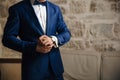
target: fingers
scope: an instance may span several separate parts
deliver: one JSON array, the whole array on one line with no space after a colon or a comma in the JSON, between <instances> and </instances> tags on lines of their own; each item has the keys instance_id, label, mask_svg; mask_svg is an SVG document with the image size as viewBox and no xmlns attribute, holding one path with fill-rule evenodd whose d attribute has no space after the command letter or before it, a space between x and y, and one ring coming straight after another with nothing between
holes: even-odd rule
<instances>
[{"instance_id":1,"label":"fingers","mask_svg":"<svg viewBox=\"0 0 120 80\"><path fill-rule=\"evenodd\" d=\"M44 41L48 36L44 35L40 37L39 38L40 41Z\"/></svg>"},{"instance_id":2,"label":"fingers","mask_svg":"<svg viewBox=\"0 0 120 80\"><path fill-rule=\"evenodd\" d=\"M36 50L37 52L42 53L46 53L50 52L52 48L46 47L41 46L37 45Z\"/></svg>"},{"instance_id":3,"label":"fingers","mask_svg":"<svg viewBox=\"0 0 120 80\"><path fill-rule=\"evenodd\" d=\"M50 46L54 43L52 43L48 40L46 40L42 42L44 45L45 46Z\"/></svg>"},{"instance_id":4,"label":"fingers","mask_svg":"<svg viewBox=\"0 0 120 80\"><path fill-rule=\"evenodd\" d=\"M51 38L45 35L44 35L40 37L39 40L44 46L52 46L53 42Z\"/></svg>"}]
</instances>

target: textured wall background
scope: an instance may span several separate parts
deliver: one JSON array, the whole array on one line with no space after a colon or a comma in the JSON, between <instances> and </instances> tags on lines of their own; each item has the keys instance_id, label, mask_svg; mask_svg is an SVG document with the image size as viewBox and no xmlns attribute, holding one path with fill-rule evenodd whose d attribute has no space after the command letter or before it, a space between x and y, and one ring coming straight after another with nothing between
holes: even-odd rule
<instances>
[{"instance_id":1,"label":"textured wall background","mask_svg":"<svg viewBox=\"0 0 120 80\"><path fill-rule=\"evenodd\" d=\"M61 7L64 17L65 20L71 32L72 36L71 41L61 48L69 49L73 49L86 50L84 51L88 50L100 52L120 52L120 0L49 0L59 5ZM3 29L4 28L7 18L8 14L8 10L9 6L10 6L21 0L0 0L0 38L1 40ZM19 57L20 54L14 54L19 52L13 51L2 46L1 42L0 44L0 56L5 57Z\"/></svg>"}]
</instances>

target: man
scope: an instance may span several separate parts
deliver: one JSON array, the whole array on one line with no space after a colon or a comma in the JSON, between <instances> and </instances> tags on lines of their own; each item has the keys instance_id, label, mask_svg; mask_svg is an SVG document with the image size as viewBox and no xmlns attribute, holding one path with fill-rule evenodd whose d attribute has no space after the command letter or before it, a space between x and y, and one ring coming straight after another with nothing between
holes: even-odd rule
<instances>
[{"instance_id":1,"label":"man","mask_svg":"<svg viewBox=\"0 0 120 80\"><path fill-rule=\"evenodd\" d=\"M4 31L3 40L2 38L3 45L9 48L22 52L22 80L63 80L63 72L64 72L61 58L59 48L61 46L70 40L70 33L63 19L62 14L59 7L56 5L48 1L44 0L24 0L14 5L9 8L9 15Z\"/></svg>"}]
</instances>

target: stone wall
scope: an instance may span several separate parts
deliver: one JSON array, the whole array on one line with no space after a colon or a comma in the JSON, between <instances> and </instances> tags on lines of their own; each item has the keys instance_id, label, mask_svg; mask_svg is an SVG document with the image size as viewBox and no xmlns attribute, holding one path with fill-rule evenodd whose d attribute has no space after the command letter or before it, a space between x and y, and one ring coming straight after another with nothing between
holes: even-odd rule
<instances>
[{"instance_id":1,"label":"stone wall","mask_svg":"<svg viewBox=\"0 0 120 80\"><path fill-rule=\"evenodd\" d=\"M120 51L120 15L119 17L120 9L120 0L68 0L70 1L63 0L57 1L59 0L54 0L52 1L60 5L63 12L66 23L67 23L70 30L72 34L72 38L70 42L66 45L64 47L69 49L73 48L71 49L89 50L93 50L101 52L112 51Z\"/></svg>"},{"instance_id":2,"label":"stone wall","mask_svg":"<svg viewBox=\"0 0 120 80\"><path fill-rule=\"evenodd\" d=\"M117 52L115 51L120 52L120 15L119 17L120 11L120 0L49 0L52 2L59 5L60 6L63 13L64 19L67 24L69 29L70 29L72 36L71 41L61 48L71 49L88 50L100 52L109 52L107 51L113 52L111 51ZM0 40L2 36L2 32L5 25L8 14L8 10L9 6L10 6L21 0L1 0L0 5ZM16 57L19 55L14 54L13 55L13 51L10 50L2 46L2 48L0 51L0 55L1 53L3 57L9 56L7 55ZM8 52L10 53L11 51L11 54L8 54ZM16 52L14 52L14 53L18 53Z\"/></svg>"}]
</instances>

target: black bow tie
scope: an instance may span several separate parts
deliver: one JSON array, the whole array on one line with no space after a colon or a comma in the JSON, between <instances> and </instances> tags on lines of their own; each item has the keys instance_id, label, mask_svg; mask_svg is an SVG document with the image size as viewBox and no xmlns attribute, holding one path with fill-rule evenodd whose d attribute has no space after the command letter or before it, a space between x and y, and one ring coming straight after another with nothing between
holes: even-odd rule
<instances>
[{"instance_id":1,"label":"black bow tie","mask_svg":"<svg viewBox=\"0 0 120 80\"><path fill-rule=\"evenodd\" d=\"M37 0L35 0L34 3L34 5L41 5L46 6L47 4L45 0L45 2L41 2Z\"/></svg>"}]
</instances>

